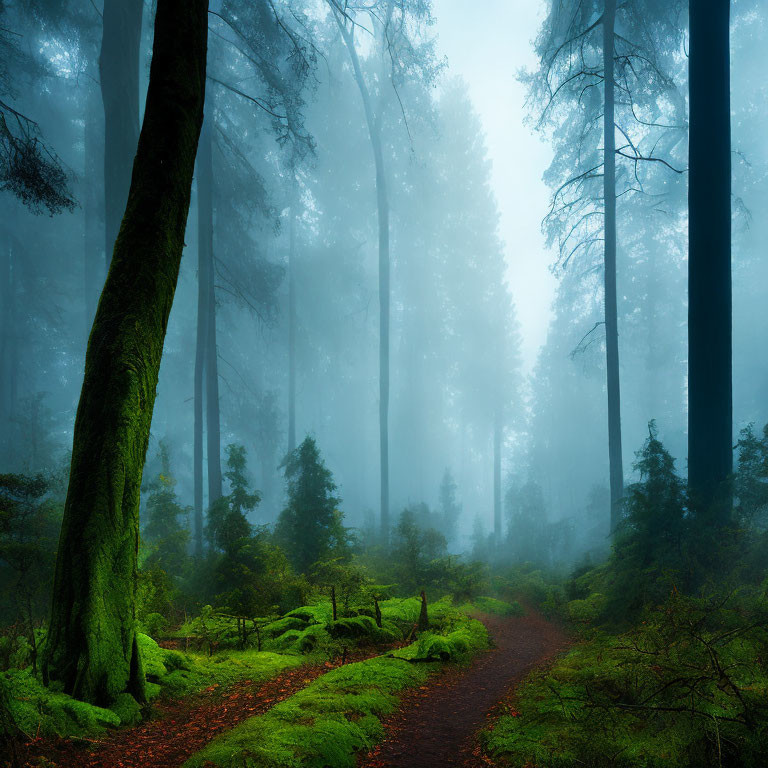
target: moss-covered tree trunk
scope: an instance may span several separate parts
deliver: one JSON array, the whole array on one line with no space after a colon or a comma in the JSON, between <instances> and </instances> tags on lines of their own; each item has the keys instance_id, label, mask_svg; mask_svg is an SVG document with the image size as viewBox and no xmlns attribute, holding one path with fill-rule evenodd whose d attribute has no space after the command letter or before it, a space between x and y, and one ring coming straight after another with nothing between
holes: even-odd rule
<instances>
[{"instance_id":1,"label":"moss-covered tree trunk","mask_svg":"<svg viewBox=\"0 0 768 768\"><path fill-rule=\"evenodd\" d=\"M135 584L137 564L139 493L166 327L175 291L182 252L196 151L203 115L207 38L207 0L158 0L153 54L144 120L136 155L127 206L88 343L84 381L76 418L71 471L54 582L52 615L44 663L45 679L62 681L66 692L90 702L106 703L125 691L143 699L144 682L135 633Z\"/></svg>"}]
</instances>

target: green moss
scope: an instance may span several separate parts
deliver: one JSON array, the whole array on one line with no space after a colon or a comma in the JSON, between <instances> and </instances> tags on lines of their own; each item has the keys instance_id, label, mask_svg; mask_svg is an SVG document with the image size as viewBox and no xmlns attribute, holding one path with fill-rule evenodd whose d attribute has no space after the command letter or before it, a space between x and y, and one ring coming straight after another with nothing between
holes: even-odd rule
<instances>
[{"instance_id":1,"label":"green moss","mask_svg":"<svg viewBox=\"0 0 768 768\"><path fill-rule=\"evenodd\" d=\"M118 716L121 725L125 726L134 725L140 722L142 715L141 707L132 695L128 694L121 694L109 708L109 710Z\"/></svg>"},{"instance_id":2,"label":"green moss","mask_svg":"<svg viewBox=\"0 0 768 768\"><path fill-rule=\"evenodd\" d=\"M481 596L474 599L469 603L460 606L461 610L468 612L478 611L489 614L501 616L522 616L526 613L518 601L507 602L491 597L485 597Z\"/></svg>"},{"instance_id":3,"label":"green moss","mask_svg":"<svg viewBox=\"0 0 768 768\"><path fill-rule=\"evenodd\" d=\"M259 682L272 678L287 669L300 665L306 661L301 656L254 650L238 651L217 654L212 657L197 653L182 655L177 652L160 650L165 656L165 664L169 671L159 679L162 695L175 698L191 694L213 685L225 686L239 680L247 679ZM183 660L183 665L180 664L179 655ZM168 661L172 659L170 668Z\"/></svg>"},{"instance_id":4,"label":"green moss","mask_svg":"<svg viewBox=\"0 0 768 768\"><path fill-rule=\"evenodd\" d=\"M303 606L287 613L285 618L297 618L308 623L312 622L317 623L326 623L332 620L333 612L331 602L321 602L310 606Z\"/></svg>"},{"instance_id":5,"label":"green moss","mask_svg":"<svg viewBox=\"0 0 768 768\"><path fill-rule=\"evenodd\" d=\"M0 685L3 689L3 698L9 709L11 718L17 727L30 738L39 732L43 736L97 736L107 728L119 725L121 721L119 716L115 712L76 700L65 694L52 691L44 687L27 671L14 670L0 674Z\"/></svg>"},{"instance_id":6,"label":"green moss","mask_svg":"<svg viewBox=\"0 0 768 768\"><path fill-rule=\"evenodd\" d=\"M294 616L287 616L283 618L265 625L261 630L263 636L268 639L271 639L279 636L290 630L297 630L301 631L305 629L308 623L305 619Z\"/></svg>"},{"instance_id":7,"label":"green moss","mask_svg":"<svg viewBox=\"0 0 768 768\"><path fill-rule=\"evenodd\" d=\"M378 627L373 618L366 616L359 616L341 619L335 622L331 622L326 625L326 630L330 636L337 639L352 640L360 642L377 643L391 642L397 638L399 634L394 630L382 623L382 628Z\"/></svg>"},{"instance_id":8,"label":"green moss","mask_svg":"<svg viewBox=\"0 0 768 768\"><path fill-rule=\"evenodd\" d=\"M165 653L152 638L145 634L137 633L136 638L146 677L150 680L158 680L164 676L168 671L164 663Z\"/></svg>"},{"instance_id":9,"label":"green moss","mask_svg":"<svg viewBox=\"0 0 768 768\"><path fill-rule=\"evenodd\" d=\"M314 768L333 766L337 768L352 768L356 763L356 752L370 748L382 735L381 718L392 712L397 703L396 693L426 680L432 665L414 665L395 659L379 657L368 661L343 666L325 675L263 716L251 719L216 740L187 762L188 767L210 764L229 767L256 766L284 766Z\"/></svg>"},{"instance_id":10,"label":"green moss","mask_svg":"<svg viewBox=\"0 0 768 768\"><path fill-rule=\"evenodd\" d=\"M428 632L395 656L383 656L334 669L265 714L247 721L215 740L186 763L186 768L201 768L208 765L235 768L355 768L358 753L375 745L383 736L381 719L393 711L398 704L398 694L407 688L423 684L438 663L412 664L407 659L432 658L434 649L443 649L450 658L463 659L487 646L488 638L484 626L445 604L436 611L438 620L454 628L445 637ZM412 605L399 603L390 607L390 615L409 616Z\"/></svg>"},{"instance_id":11,"label":"green moss","mask_svg":"<svg viewBox=\"0 0 768 768\"><path fill-rule=\"evenodd\" d=\"M596 592L583 599L577 599L570 601L567 605L567 612L569 620L579 623L588 624L596 622L603 615L607 600L606 596Z\"/></svg>"},{"instance_id":12,"label":"green moss","mask_svg":"<svg viewBox=\"0 0 768 768\"><path fill-rule=\"evenodd\" d=\"M534 672L518 690L509 712L481 737L485 748L493 757L517 768L536 764L552 768L571 768L575 765L622 768L688 768L692 766L717 765L756 768L765 764L768 734L763 726L768 692L768 636L764 621L768 605L766 597L693 599L676 596L648 614L641 624L622 636L594 634L557 661L551 669ZM578 610L594 608L601 595L576 601Z\"/></svg>"}]
</instances>

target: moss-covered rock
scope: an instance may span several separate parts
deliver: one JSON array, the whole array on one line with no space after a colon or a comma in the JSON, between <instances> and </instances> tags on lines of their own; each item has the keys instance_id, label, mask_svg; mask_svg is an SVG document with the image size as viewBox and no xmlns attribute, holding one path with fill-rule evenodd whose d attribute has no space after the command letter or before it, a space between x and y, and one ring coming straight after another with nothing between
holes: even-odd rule
<instances>
[{"instance_id":1,"label":"moss-covered rock","mask_svg":"<svg viewBox=\"0 0 768 768\"><path fill-rule=\"evenodd\" d=\"M289 631L294 630L302 631L306 628L309 620L295 615L289 615L265 625L261 630L262 635L268 639L273 639Z\"/></svg>"},{"instance_id":2,"label":"moss-covered rock","mask_svg":"<svg viewBox=\"0 0 768 768\"><path fill-rule=\"evenodd\" d=\"M164 663L164 652L152 638L145 634L137 633L137 641L146 677L149 680L156 681L166 675L168 671Z\"/></svg>"}]
</instances>

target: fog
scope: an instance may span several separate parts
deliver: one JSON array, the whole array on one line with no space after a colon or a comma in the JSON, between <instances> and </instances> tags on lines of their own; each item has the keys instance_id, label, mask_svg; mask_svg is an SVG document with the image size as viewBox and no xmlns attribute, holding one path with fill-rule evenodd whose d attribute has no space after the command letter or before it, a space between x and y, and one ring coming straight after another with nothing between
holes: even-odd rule
<instances>
[{"instance_id":1,"label":"fog","mask_svg":"<svg viewBox=\"0 0 768 768\"><path fill-rule=\"evenodd\" d=\"M360 25L355 45L380 134L389 205L389 524L395 526L402 509L424 504L439 517L445 472L453 478L461 511L455 528L441 521L450 552L529 559L565 566L606 550L610 511L605 337L600 246L565 259L565 218L547 219L554 194L576 166L567 109L541 124L543 104L534 83L541 59L536 44L549 3L495 0L479 9L463 0L436 0L430 21L421 2L393 59L381 47L381 18ZM212 149L212 188L202 191L199 151L183 258L165 341L144 481L159 474L158 446L166 442L181 503L208 509L216 462L226 462L228 445L245 446L249 481L262 497L249 522L273 525L285 502L282 462L288 450L312 435L334 477L346 524L362 532L378 529L382 512L379 224L375 155L351 55L326 3L282 1L272 17L266 5L225 2L211 6L206 118ZM3 472L59 472L65 484L88 335L105 271L108 207L124 207L127 190L107 180L115 201L105 191L105 156L120 152L130 127L120 116L105 140L104 89L130 110L126 79L100 80L101 11L93 4L40 2L0 5L8 35L2 74L5 155L12 156L12 131L31 131L47 156L62 167L72 204L36 211L17 196L6 173L2 195L0 461ZM675 123L636 134L666 160L640 169L619 156L617 275L624 483L637 479L632 465L653 421L683 475L687 457L687 192L686 42L684 30L659 57L668 68L664 92L641 94L656 123ZM768 330L765 192L768 152L760 134L768 116L762 57L767 35L763 10L740 2L733 20L734 443L743 427L768 422L768 357L759 353ZM140 125L151 57L153 7L145 3L135 83ZM195 500L195 405L205 448L198 470L204 497ZM213 276L200 269L206 215L212 223ZM196 393L194 363L204 346L207 357ZM291 387L295 389L295 437L290 437ZM15 129L15 111L36 122ZM270 53L258 59L251 51L261 43Z\"/></svg>"}]
</instances>

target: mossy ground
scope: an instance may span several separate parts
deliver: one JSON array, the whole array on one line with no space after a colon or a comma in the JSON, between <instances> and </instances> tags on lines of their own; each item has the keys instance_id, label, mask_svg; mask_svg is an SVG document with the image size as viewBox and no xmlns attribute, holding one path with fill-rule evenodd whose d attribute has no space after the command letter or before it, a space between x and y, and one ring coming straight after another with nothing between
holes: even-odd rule
<instances>
[{"instance_id":1,"label":"mossy ground","mask_svg":"<svg viewBox=\"0 0 768 768\"><path fill-rule=\"evenodd\" d=\"M11 670L0 675L0 685L5 703L12 721L25 735L84 737L96 737L107 728L133 724L141 718L142 710L130 694L120 695L109 708L102 708L79 701L67 695L45 687L28 670ZM201 653L183 654L179 652L160 648L155 641L145 635L138 635L139 647L147 680L147 692L153 699L161 695L173 698L188 696L213 685L226 686L238 680L249 679L257 683L274 677L284 670L302 664L305 660L300 656L250 650L221 653L211 657Z\"/></svg>"},{"instance_id":2,"label":"mossy ground","mask_svg":"<svg viewBox=\"0 0 768 768\"><path fill-rule=\"evenodd\" d=\"M326 674L264 715L249 720L217 739L187 762L187 768L215 765L224 768L319 768L351 768L356 765L357 754L372 747L383 735L382 718L392 712L398 704L398 694L404 690L425 683L431 672L439 666L438 662L410 663L417 659L467 660L488 645L488 635L482 624L468 617L446 600L434 604L430 617L435 631L424 633L412 644L391 654L340 667ZM418 619L420 600L403 600L382 602L382 615L395 626L400 622L408 626Z\"/></svg>"},{"instance_id":3,"label":"mossy ground","mask_svg":"<svg viewBox=\"0 0 768 768\"><path fill-rule=\"evenodd\" d=\"M395 658L378 658L325 675L275 716L283 725L276 733L273 747L281 755L280 733L304 743L311 754L322 755L321 743L328 742L328 749L340 748L346 755L375 739L380 727L378 718L394 706L394 692L419 683L435 665L431 663L413 664L407 660L420 659L463 661L488 643L484 626L466 616L465 608L505 614L517 609L485 597L474 606L455 607L448 597L429 606L430 630L406 647L394 651ZM412 632L422 605L418 598L381 601L382 627L377 627L374 619L364 614L345 617L333 623L330 603L305 606L263 627L264 651L227 649L209 654L202 650L183 652L161 648L154 639L139 633L138 641L149 697L184 698L212 686L226 687L239 680L266 681L287 669L337 655L342 648L383 646L396 649ZM107 729L136 723L144 712L132 697L124 693L107 709L84 703L42 685L29 668L0 674L0 692L11 719L25 735L96 738ZM304 710L306 717L297 719L284 714ZM319 702L328 696L332 699L327 712ZM340 732L332 738L320 734L330 729ZM233 732L235 743L241 737Z\"/></svg>"}]
</instances>

